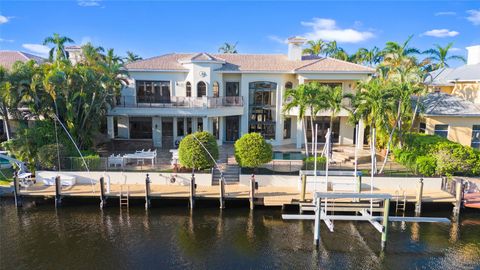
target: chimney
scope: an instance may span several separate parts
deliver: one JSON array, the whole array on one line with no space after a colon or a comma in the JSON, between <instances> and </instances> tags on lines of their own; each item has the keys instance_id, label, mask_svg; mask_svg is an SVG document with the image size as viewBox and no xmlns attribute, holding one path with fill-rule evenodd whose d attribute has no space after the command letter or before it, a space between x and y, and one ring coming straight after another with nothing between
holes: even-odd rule
<instances>
[{"instance_id":1,"label":"chimney","mask_svg":"<svg viewBox=\"0 0 480 270\"><path fill-rule=\"evenodd\" d=\"M306 39L301 37L295 36L296 37L292 37L288 38L288 59L291 60L295 60L297 61L302 60L302 53L303 49L302 46L306 41Z\"/></svg>"},{"instance_id":2,"label":"chimney","mask_svg":"<svg viewBox=\"0 0 480 270\"><path fill-rule=\"evenodd\" d=\"M467 51L468 51L467 64L468 65L473 65L480 64L480 45L476 45L474 46L466 47Z\"/></svg>"}]
</instances>

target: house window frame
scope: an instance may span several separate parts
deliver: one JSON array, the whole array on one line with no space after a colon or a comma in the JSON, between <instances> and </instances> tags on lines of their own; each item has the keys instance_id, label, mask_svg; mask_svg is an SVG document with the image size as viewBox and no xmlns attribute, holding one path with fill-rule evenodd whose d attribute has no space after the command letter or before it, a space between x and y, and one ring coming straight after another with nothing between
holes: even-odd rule
<instances>
[{"instance_id":1,"label":"house window frame","mask_svg":"<svg viewBox=\"0 0 480 270\"><path fill-rule=\"evenodd\" d=\"M434 127L434 135L440 136L441 137L448 138L449 129L449 125L447 124L436 124ZM440 129L440 127L444 128L446 125L446 130L444 129Z\"/></svg>"},{"instance_id":2,"label":"house window frame","mask_svg":"<svg viewBox=\"0 0 480 270\"><path fill-rule=\"evenodd\" d=\"M480 124L478 125L472 125L472 132L471 147L476 149L480 149ZM477 140L474 140L474 138L477 138Z\"/></svg>"}]
</instances>

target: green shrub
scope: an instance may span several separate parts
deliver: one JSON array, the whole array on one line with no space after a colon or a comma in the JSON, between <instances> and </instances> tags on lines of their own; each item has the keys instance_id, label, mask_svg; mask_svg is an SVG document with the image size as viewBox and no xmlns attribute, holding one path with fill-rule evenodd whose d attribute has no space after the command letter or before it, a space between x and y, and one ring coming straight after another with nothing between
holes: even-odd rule
<instances>
[{"instance_id":1,"label":"green shrub","mask_svg":"<svg viewBox=\"0 0 480 270\"><path fill-rule=\"evenodd\" d=\"M179 147L179 160L181 165L186 168L205 169L214 167L215 163L199 142L200 141L216 161L218 158L219 154L217 142L215 137L211 134L205 131L201 132L197 132L193 134L190 134L181 140Z\"/></svg>"},{"instance_id":2,"label":"green shrub","mask_svg":"<svg viewBox=\"0 0 480 270\"><path fill-rule=\"evenodd\" d=\"M65 154L65 150L63 146L59 144L57 149L57 144L49 144L39 147L38 149L37 156L37 161L39 166L43 169L51 169L58 168L58 160L60 154L60 160L62 160Z\"/></svg>"},{"instance_id":3,"label":"green shrub","mask_svg":"<svg viewBox=\"0 0 480 270\"><path fill-rule=\"evenodd\" d=\"M85 162L87 165L89 170L99 170L104 169L102 165L103 165L100 157L98 154L91 154L93 155L84 156ZM73 171L77 171L86 170L84 163L81 157L69 157L65 162L66 169L69 169Z\"/></svg>"},{"instance_id":4,"label":"green shrub","mask_svg":"<svg viewBox=\"0 0 480 270\"><path fill-rule=\"evenodd\" d=\"M267 143L261 134L257 133L250 133L243 135L240 139L235 142L235 158L238 163L241 167L256 168L262 165L271 161L273 155L272 148L271 144Z\"/></svg>"},{"instance_id":5,"label":"green shrub","mask_svg":"<svg viewBox=\"0 0 480 270\"><path fill-rule=\"evenodd\" d=\"M421 156L417 158L416 163L416 168L419 173L426 176L431 176L435 175L436 171L436 158L432 156L428 155L430 156Z\"/></svg>"},{"instance_id":6,"label":"green shrub","mask_svg":"<svg viewBox=\"0 0 480 270\"><path fill-rule=\"evenodd\" d=\"M307 158L305 158L303 159L303 163L302 170L314 170L315 162L315 158L311 156ZM326 161L326 157L317 157L317 170L324 170L325 168Z\"/></svg>"}]
</instances>

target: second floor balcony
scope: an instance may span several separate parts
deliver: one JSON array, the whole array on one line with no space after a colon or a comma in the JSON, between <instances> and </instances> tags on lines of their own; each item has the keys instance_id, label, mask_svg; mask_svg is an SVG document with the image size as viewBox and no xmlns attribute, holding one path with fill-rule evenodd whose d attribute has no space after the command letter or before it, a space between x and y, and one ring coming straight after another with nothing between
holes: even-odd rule
<instances>
[{"instance_id":1,"label":"second floor balcony","mask_svg":"<svg viewBox=\"0 0 480 270\"><path fill-rule=\"evenodd\" d=\"M243 97L239 96L211 97L190 97L172 96L168 97L138 96L122 96L117 99L116 107L136 108L134 107L143 108L208 108L231 107L243 107Z\"/></svg>"}]
</instances>

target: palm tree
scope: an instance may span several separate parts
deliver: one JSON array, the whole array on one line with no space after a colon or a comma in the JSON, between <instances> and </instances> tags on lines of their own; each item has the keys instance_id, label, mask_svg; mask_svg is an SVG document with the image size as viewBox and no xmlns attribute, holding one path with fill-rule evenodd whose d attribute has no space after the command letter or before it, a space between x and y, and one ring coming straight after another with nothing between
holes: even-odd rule
<instances>
[{"instance_id":1,"label":"palm tree","mask_svg":"<svg viewBox=\"0 0 480 270\"><path fill-rule=\"evenodd\" d=\"M338 86L333 87L329 85L320 85L320 93L321 99L324 105L324 108L330 110L331 115L330 116L330 128L332 128L335 116L339 113L342 108L345 109L350 110L348 106L343 102L346 99L352 100L354 97L354 95L349 93L343 93L342 87Z\"/></svg>"},{"instance_id":2,"label":"palm tree","mask_svg":"<svg viewBox=\"0 0 480 270\"><path fill-rule=\"evenodd\" d=\"M416 48L409 46L411 40L414 36L409 36L406 41L401 44L391 41L387 42L385 47L381 54L383 57L383 65L394 68L404 65L416 65L416 58L414 57L416 54L420 54L420 51Z\"/></svg>"},{"instance_id":3,"label":"palm tree","mask_svg":"<svg viewBox=\"0 0 480 270\"><path fill-rule=\"evenodd\" d=\"M372 67L381 62L382 56L382 55L378 47L374 46L371 50L366 49L366 48L359 48L356 54L357 59L357 63L362 63L366 64L371 67Z\"/></svg>"},{"instance_id":4,"label":"palm tree","mask_svg":"<svg viewBox=\"0 0 480 270\"><path fill-rule=\"evenodd\" d=\"M443 47L437 44L434 45L434 48L424 51L423 54L427 54L431 56L428 59L432 61L436 61L437 62L433 65L435 69L444 68L449 66L447 62L453 60L457 60L461 61L465 63L466 59L462 56L458 55L450 55L449 52L450 52L453 45L453 43L452 42Z\"/></svg>"},{"instance_id":5,"label":"palm tree","mask_svg":"<svg viewBox=\"0 0 480 270\"><path fill-rule=\"evenodd\" d=\"M338 47L337 43L334 39L334 41L329 42L326 44L326 48L324 50L325 57L332 56L336 55L341 49L342 48Z\"/></svg>"},{"instance_id":6,"label":"palm tree","mask_svg":"<svg viewBox=\"0 0 480 270\"><path fill-rule=\"evenodd\" d=\"M309 87L304 84L299 84L296 88L292 89L287 89L285 93L284 100L283 112L285 113L290 111L295 108L298 109L298 116L302 121L304 133L305 145L305 151L307 158L309 154L308 147L307 133L306 122L306 114L311 105L311 100L309 94Z\"/></svg>"},{"instance_id":7,"label":"palm tree","mask_svg":"<svg viewBox=\"0 0 480 270\"><path fill-rule=\"evenodd\" d=\"M13 95L12 85L8 78L9 76L8 71L4 67L0 66L0 114L4 121L4 127L7 140L10 140L10 131L9 114L10 116L9 109L12 104L14 99Z\"/></svg>"},{"instance_id":8,"label":"palm tree","mask_svg":"<svg viewBox=\"0 0 480 270\"><path fill-rule=\"evenodd\" d=\"M310 46L309 47L304 49L303 51L303 55L304 54L315 56L318 56L322 54L326 45L325 41L321 40L323 39L319 39L315 41L314 40L310 40L306 43Z\"/></svg>"},{"instance_id":9,"label":"palm tree","mask_svg":"<svg viewBox=\"0 0 480 270\"><path fill-rule=\"evenodd\" d=\"M332 54L331 55L332 58L338 59L340 60L354 62L355 60L355 55L351 56L342 48L341 47L337 47L336 51Z\"/></svg>"},{"instance_id":10,"label":"palm tree","mask_svg":"<svg viewBox=\"0 0 480 270\"><path fill-rule=\"evenodd\" d=\"M67 43L71 43L75 42L70 38L65 36L60 36L59 34L55 33L54 32L53 36L45 38L43 45L47 45L51 44L55 46L51 49L49 53L49 57L50 61L53 61L53 56L55 52L56 54L55 61L56 59L56 61L68 58L65 49L65 44Z\"/></svg>"},{"instance_id":11,"label":"palm tree","mask_svg":"<svg viewBox=\"0 0 480 270\"><path fill-rule=\"evenodd\" d=\"M233 44L231 43L225 42L218 50L218 52L228 54L237 54L238 52L236 48L238 42L237 42Z\"/></svg>"},{"instance_id":12,"label":"palm tree","mask_svg":"<svg viewBox=\"0 0 480 270\"><path fill-rule=\"evenodd\" d=\"M125 57L125 62L128 63L134 62L140 60L144 59L143 58L136 54L130 51L127 51L127 57Z\"/></svg>"}]
</instances>

